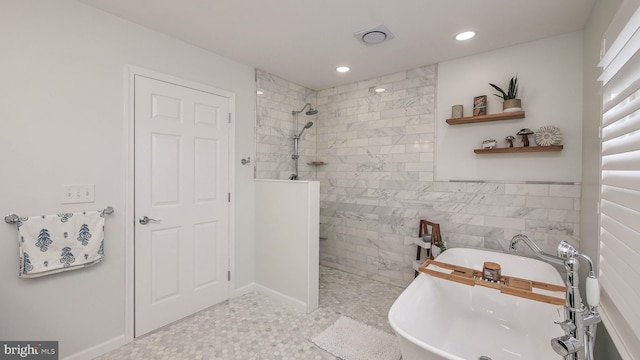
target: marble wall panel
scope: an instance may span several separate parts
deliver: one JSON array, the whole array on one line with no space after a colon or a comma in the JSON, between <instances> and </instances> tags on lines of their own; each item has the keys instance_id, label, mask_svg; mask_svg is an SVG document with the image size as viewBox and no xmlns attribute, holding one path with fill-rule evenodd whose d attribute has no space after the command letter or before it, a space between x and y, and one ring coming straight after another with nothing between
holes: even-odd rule
<instances>
[{"instance_id":1,"label":"marble wall panel","mask_svg":"<svg viewBox=\"0 0 640 360\"><path fill-rule=\"evenodd\" d=\"M434 182L435 104L436 89L435 66L427 66L316 92L301 87L269 74L258 71L258 86L273 92L263 100L258 99L258 175L286 178L291 170L290 148L293 125L291 111L301 108L310 98L320 112L314 119L299 122L314 121L313 130L301 144L301 152L310 159L324 161L328 164L312 169L302 167L307 178L321 181L320 244L320 260L323 265L393 284L406 285L413 279L412 259L415 255L414 240L417 236L420 218L440 223L442 234L449 247L476 247L506 251L511 238L518 233L526 234L546 252L553 253L559 241L566 240L575 246L578 242L580 185L556 183L549 184L518 182ZM380 84L387 90L383 93L374 93L369 89ZM533 255L522 247L519 252L525 255Z\"/></svg>"},{"instance_id":2,"label":"marble wall panel","mask_svg":"<svg viewBox=\"0 0 640 360\"><path fill-rule=\"evenodd\" d=\"M294 171L294 162L291 157L293 153L293 138L295 131L295 119L291 111L299 111L307 102L316 103L316 92L276 76L256 69L256 80L258 90L262 91L262 95L257 95L256 128L256 178L287 179ZM314 126L305 130L299 142L299 178L308 180L315 179L315 166L309 166L308 163L315 161L317 121L318 115L308 116L301 112L298 116L298 130L299 132L308 121L314 122Z\"/></svg>"}]
</instances>

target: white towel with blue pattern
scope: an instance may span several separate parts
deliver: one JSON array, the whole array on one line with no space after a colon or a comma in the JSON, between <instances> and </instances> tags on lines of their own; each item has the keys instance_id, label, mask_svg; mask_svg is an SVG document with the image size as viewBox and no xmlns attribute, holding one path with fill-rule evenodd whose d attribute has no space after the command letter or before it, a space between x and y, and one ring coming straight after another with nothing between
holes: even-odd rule
<instances>
[{"instance_id":1,"label":"white towel with blue pattern","mask_svg":"<svg viewBox=\"0 0 640 360\"><path fill-rule=\"evenodd\" d=\"M43 276L65 271L74 270L96 264L102 260L104 256L103 242L104 238L104 210L75 213L63 213L55 215L49 215L26 217L19 218L18 225L20 265L19 276L23 278L30 278Z\"/></svg>"}]
</instances>

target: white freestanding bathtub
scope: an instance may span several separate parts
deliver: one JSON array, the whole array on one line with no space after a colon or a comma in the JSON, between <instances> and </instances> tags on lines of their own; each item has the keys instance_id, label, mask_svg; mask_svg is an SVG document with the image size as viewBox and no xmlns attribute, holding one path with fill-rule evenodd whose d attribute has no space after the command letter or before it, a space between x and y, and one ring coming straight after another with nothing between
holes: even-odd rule
<instances>
[{"instance_id":1,"label":"white freestanding bathtub","mask_svg":"<svg viewBox=\"0 0 640 360\"><path fill-rule=\"evenodd\" d=\"M409 285L393 304L389 312L389 321L399 339L403 360L422 360L445 359L468 360L482 359L505 360L544 360L561 358L551 349L550 340L565 333L553 320L563 321L564 307L500 293L498 290L480 286L471 286L422 273ZM485 250L461 248L452 248L443 253L435 260L469 268L481 270L485 261L495 262L501 265L503 275L528 279L564 286L562 277L551 265L534 259ZM535 290L542 294L557 296L559 294Z\"/></svg>"}]
</instances>

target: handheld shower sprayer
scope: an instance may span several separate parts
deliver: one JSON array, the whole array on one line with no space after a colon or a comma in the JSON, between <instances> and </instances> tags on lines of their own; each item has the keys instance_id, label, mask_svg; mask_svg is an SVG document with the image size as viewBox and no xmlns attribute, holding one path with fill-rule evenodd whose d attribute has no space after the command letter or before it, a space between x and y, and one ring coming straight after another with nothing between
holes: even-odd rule
<instances>
[{"instance_id":1,"label":"handheld shower sprayer","mask_svg":"<svg viewBox=\"0 0 640 360\"><path fill-rule=\"evenodd\" d=\"M303 128L298 135L298 137L299 139L302 135L305 129L311 128L313 126L313 122L308 122Z\"/></svg>"},{"instance_id":2,"label":"handheld shower sprayer","mask_svg":"<svg viewBox=\"0 0 640 360\"><path fill-rule=\"evenodd\" d=\"M587 262L589 267L588 275L585 282L586 290L587 304L593 308L599 306L600 296L600 289L598 279L595 273L593 262L590 257L585 254L580 253L565 241L561 241L557 249L558 256L564 260L574 258L581 258Z\"/></svg>"}]
</instances>

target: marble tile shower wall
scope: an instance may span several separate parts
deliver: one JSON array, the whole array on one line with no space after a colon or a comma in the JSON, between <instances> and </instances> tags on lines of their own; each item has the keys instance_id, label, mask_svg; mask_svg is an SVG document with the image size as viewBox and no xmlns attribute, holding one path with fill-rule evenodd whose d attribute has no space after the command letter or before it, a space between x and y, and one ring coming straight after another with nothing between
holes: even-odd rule
<instances>
[{"instance_id":1,"label":"marble tile shower wall","mask_svg":"<svg viewBox=\"0 0 640 360\"><path fill-rule=\"evenodd\" d=\"M287 179L294 171L294 163L291 157L293 153L293 137L295 130L295 119L291 112L301 110L307 102L316 103L316 92L257 69L256 74L257 88L264 93L257 96L256 133L256 177L263 179ZM306 164L315 159L316 139L315 133L317 125L305 131L299 143L299 179L308 180L315 178L315 169ZM309 121L316 123L315 116L307 116L302 112L298 118L299 130Z\"/></svg>"},{"instance_id":2,"label":"marble tile shower wall","mask_svg":"<svg viewBox=\"0 0 640 360\"><path fill-rule=\"evenodd\" d=\"M413 279L412 261L415 256L414 240L417 236L419 218L440 223L444 238L450 247L469 246L501 250L506 248L511 237L518 233L526 234L546 251L554 253L557 242L562 239L577 245L579 222L580 185L474 182L435 182L434 177L436 66L428 66L318 92L317 99L320 111L324 114L317 128L317 157L329 164L318 168L317 177L321 182L321 237L320 248L321 264L390 283L405 285ZM380 94L371 93L371 87L382 86L387 90Z\"/></svg>"},{"instance_id":3,"label":"marble tile shower wall","mask_svg":"<svg viewBox=\"0 0 640 360\"><path fill-rule=\"evenodd\" d=\"M299 124L313 121L314 125L301 141L300 178L320 180L321 197L320 256L323 265L394 284L407 285L413 278L414 242L420 218L440 223L444 238L450 247L469 246L504 250L514 234L525 233L546 252L554 253L556 244L561 240L568 240L577 247L581 185L507 183L489 182L434 182L436 66L426 66L420 68L316 92L261 71L257 72L258 87L265 92L258 97L257 118L257 178L287 179L293 168L292 155L293 118L290 111L300 109L308 100L318 106L319 114L311 117L301 116ZM324 161L328 164L315 168L305 165L311 160ZM374 86L384 87L386 91L380 94L371 93Z\"/></svg>"}]
</instances>

